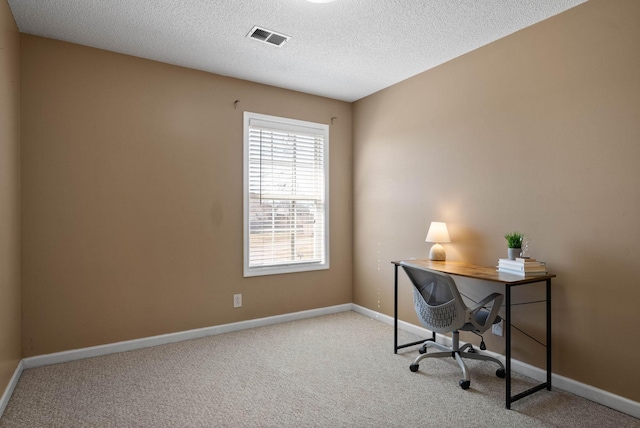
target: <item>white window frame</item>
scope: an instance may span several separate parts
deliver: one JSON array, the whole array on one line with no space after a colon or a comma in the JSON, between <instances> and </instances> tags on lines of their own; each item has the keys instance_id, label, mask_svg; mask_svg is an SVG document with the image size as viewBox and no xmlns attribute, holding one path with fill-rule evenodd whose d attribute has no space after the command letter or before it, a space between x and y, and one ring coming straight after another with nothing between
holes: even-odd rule
<instances>
[{"instance_id":1,"label":"white window frame","mask_svg":"<svg viewBox=\"0 0 640 428\"><path fill-rule=\"evenodd\" d=\"M243 246L244 268L244 276L247 277L329 269L329 183L329 125L322 124L249 112L244 111L244 121L243 144L244 145L243 180L244 242ZM250 192L250 130L252 124L280 131L288 131L307 135L312 134L323 136L323 159L324 223L323 237L324 243L321 260L317 261L286 264L269 264L258 266L250 266L250 221L251 217Z\"/></svg>"}]
</instances>

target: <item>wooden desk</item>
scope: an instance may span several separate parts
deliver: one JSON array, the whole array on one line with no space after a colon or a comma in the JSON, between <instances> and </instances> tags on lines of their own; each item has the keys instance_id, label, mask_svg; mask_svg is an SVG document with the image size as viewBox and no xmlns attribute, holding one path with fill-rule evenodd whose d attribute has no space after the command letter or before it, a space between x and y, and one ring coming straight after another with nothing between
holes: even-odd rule
<instances>
[{"instance_id":1,"label":"wooden desk","mask_svg":"<svg viewBox=\"0 0 640 428\"><path fill-rule=\"evenodd\" d=\"M551 377L552 373L551 364L551 279L556 275L530 276L522 276L500 272L494 267L484 267L462 262L421 260L406 260L405 262L421 268L443 272L448 274L503 284L505 289L505 322L504 326L505 334L506 360L505 364L506 398L506 408L510 409L512 403L524 397L543 389L551 390ZM528 284L536 283L545 281L546 285L546 382L513 396L511 394L511 291L512 287ZM397 329L398 323L398 268L403 261L393 261L394 267L394 354L399 349L423 343L425 340L398 345Z\"/></svg>"}]
</instances>

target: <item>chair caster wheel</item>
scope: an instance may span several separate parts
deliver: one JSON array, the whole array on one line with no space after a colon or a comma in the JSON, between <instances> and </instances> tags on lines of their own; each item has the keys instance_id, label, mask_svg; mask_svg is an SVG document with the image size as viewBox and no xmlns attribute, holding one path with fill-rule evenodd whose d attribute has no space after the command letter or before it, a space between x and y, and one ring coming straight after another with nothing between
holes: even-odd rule
<instances>
[{"instance_id":1,"label":"chair caster wheel","mask_svg":"<svg viewBox=\"0 0 640 428\"><path fill-rule=\"evenodd\" d=\"M464 390L465 390L469 389L470 385L470 381L460 380L459 383L460 387Z\"/></svg>"},{"instance_id":2,"label":"chair caster wheel","mask_svg":"<svg viewBox=\"0 0 640 428\"><path fill-rule=\"evenodd\" d=\"M472 346L465 352L472 353L476 353L475 347L474 349Z\"/></svg>"},{"instance_id":3,"label":"chair caster wheel","mask_svg":"<svg viewBox=\"0 0 640 428\"><path fill-rule=\"evenodd\" d=\"M500 378L505 378L505 376L506 374L504 369L500 368L496 370L496 376Z\"/></svg>"},{"instance_id":4,"label":"chair caster wheel","mask_svg":"<svg viewBox=\"0 0 640 428\"><path fill-rule=\"evenodd\" d=\"M410 366L410 370L413 372L417 372L419 368L419 365L417 364L411 364Z\"/></svg>"},{"instance_id":5,"label":"chair caster wheel","mask_svg":"<svg viewBox=\"0 0 640 428\"><path fill-rule=\"evenodd\" d=\"M427 351L426 346L423 346L417 351L421 354L425 354Z\"/></svg>"}]
</instances>

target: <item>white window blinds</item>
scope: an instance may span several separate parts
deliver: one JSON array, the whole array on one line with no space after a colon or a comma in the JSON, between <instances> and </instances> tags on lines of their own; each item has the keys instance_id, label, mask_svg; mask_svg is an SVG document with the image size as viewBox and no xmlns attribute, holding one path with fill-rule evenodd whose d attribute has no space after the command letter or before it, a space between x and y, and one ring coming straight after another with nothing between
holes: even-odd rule
<instances>
[{"instance_id":1,"label":"white window blinds","mask_svg":"<svg viewBox=\"0 0 640 428\"><path fill-rule=\"evenodd\" d=\"M245 276L328 268L327 235L328 230L327 181L328 126L324 125L249 113L245 113Z\"/></svg>"}]
</instances>

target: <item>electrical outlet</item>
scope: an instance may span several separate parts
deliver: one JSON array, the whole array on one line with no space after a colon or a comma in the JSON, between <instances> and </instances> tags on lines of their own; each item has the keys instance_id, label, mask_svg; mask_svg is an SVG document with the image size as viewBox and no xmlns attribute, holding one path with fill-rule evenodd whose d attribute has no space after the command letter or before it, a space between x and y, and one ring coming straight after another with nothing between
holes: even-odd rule
<instances>
[{"instance_id":1,"label":"electrical outlet","mask_svg":"<svg viewBox=\"0 0 640 428\"><path fill-rule=\"evenodd\" d=\"M233 297L233 306L234 308L238 308L242 307L242 294L234 294Z\"/></svg>"},{"instance_id":2,"label":"electrical outlet","mask_svg":"<svg viewBox=\"0 0 640 428\"><path fill-rule=\"evenodd\" d=\"M504 320L501 319L500 322L492 325L492 333L498 336L503 336L503 330Z\"/></svg>"}]
</instances>

